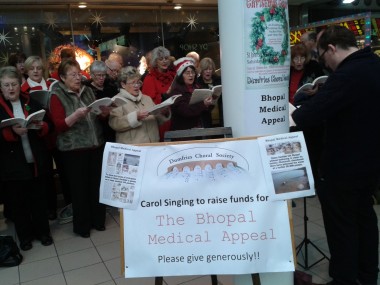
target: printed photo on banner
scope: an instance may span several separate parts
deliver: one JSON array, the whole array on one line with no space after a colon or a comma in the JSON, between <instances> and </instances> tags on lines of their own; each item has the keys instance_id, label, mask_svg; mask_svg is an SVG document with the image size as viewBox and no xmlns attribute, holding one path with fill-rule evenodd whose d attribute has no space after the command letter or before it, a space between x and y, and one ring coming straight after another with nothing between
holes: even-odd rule
<instances>
[{"instance_id":1,"label":"printed photo on banner","mask_svg":"<svg viewBox=\"0 0 380 285\"><path fill-rule=\"evenodd\" d=\"M305 141L302 132L291 133L272 136L259 138L258 141L264 165L264 170L269 189L271 189L270 200L290 199L308 196L315 195L314 182L313 178Z\"/></svg>"},{"instance_id":2,"label":"printed photo on banner","mask_svg":"<svg viewBox=\"0 0 380 285\"><path fill-rule=\"evenodd\" d=\"M143 149L127 145L112 143L107 143L104 151L102 169L102 176L100 188L100 202L112 206L120 208L137 208L140 186L138 185L141 184L145 159L145 150Z\"/></svg>"},{"instance_id":3,"label":"printed photo on banner","mask_svg":"<svg viewBox=\"0 0 380 285\"><path fill-rule=\"evenodd\" d=\"M203 146L196 148L192 148L190 155L188 149L177 152L167 157L160 162L157 169L158 176L161 181L165 181L166 185L171 184L175 185L175 191L177 191L177 183L190 183L202 184L209 183L218 184L243 179L249 180L248 175L249 165L246 159L238 153L230 150Z\"/></svg>"}]
</instances>

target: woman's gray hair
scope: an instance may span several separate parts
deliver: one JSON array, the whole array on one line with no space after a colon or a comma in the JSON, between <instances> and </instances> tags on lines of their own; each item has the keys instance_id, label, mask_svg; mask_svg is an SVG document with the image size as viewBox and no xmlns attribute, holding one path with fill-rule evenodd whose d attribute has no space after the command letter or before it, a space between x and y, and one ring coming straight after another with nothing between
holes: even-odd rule
<instances>
[{"instance_id":1,"label":"woman's gray hair","mask_svg":"<svg viewBox=\"0 0 380 285\"><path fill-rule=\"evenodd\" d=\"M24 64L25 70L28 71L32 69L33 62L34 64L36 61L43 70L46 68L45 67L41 58L42 57L36 56L30 56L25 60Z\"/></svg>"},{"instance_id":2,"label":"woman's gray hair","mask_svg":"<svg viewBox=\"0 0 380 285\"><path fill-rule=\"evenodd\" d=\"M18 79L20 86L22 82L22 76L20 72L18 71L16 67L12 66L6 66L1 68L0 69L0 82L4 77L15 78L13 79Z\"/></svg>"},{"instance_id":3,"label":"woman's gray hair","mask_svg":"<svg viewBox=\"0 0 380 285\"><path fill-rule=\"evenodd\" d=\"M169 57L170 55L170 51L164 47L160 46L158 47L157 47L152 50L151 61L151 66L153 67L157 67L157 59L164 57Z\"/></svg>"},{"instance_id":4,"label":"woman's gray hair","mask_svg":"<svg viewBox=\"0 0 380 285\"><path fill-rule=\"evenodd\" d=\"M96 60L91 64L90 69L90 73L93 74L98 73L96 72L101 72L106 73L107 69L105 62L97 60Z\"/></svg>"},{"instance_id":5,"label":"woman's gray hair","mask_svg":"<svg viewBox=\"0 0 380 285\"><path fill-rule=\"evenodd\" d=\"M142 77L136 67L130 66L128 66L121 69L118 79L119 83L124 82L125 84L128 80L139 79Z\"/></svg>"}]
</instances>

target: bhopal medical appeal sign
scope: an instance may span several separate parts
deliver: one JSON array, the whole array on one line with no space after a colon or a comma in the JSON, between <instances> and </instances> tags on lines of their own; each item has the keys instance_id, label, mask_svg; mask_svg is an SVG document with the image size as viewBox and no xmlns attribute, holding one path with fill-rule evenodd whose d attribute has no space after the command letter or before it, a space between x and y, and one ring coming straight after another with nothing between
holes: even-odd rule
<instances>
[{"instance_id":1,"label":"bhopal medical appeal sign","mask_svg":"<svg viewBox=\"0 0 380 285\"><path fill-rule=\"evenodd\" d=\"M290 57L288 4L288 0L244 0L243 10L244 20L244 54L242 54L245 67L245 92L244 98L245 128L247 134L263 135L286 132L289 128L288 107L288 96L290 64Z\"/></svg>"},{"instance_id":2,"label":"bhopal medical appeal sign","mask_svg":"<svg viewBox=\"0 0 380 285\"><path fill-rule=\"evenodd\" d=\"M299 143L304 147L304 141L299 139L299 134L286 134L276 140L276 145L267 141L259 144L257 140L246 140L144 147L116 144L107 144L103 161L102 185L111 188L112 195L106 194L107 191L101 191L101 195L127 201L124 208L124 250L125 277L138 277L215 274L243 274L247 273L293 271L294 267L288 213L286 200L272 201L274 185L268 185L268 177L272 177L273 173L266 174L263 168L262 156L269 156L271 161L280 156L292 156L278 150L278 154L268 152L268 147L281 148L281 141L287 144ZM116 179L117 166L114 175L106 174L111 168L103 164L110 163L112 156L121 157L124 164L134 164L135 177L141 175L142 179L131 182L131 174L127 172L125 181L121 178ZM304 176L306 171L293 172ZM289 179L295 179L294 175L287 174ZM132 168L121 164L121 169ZM302 193L299 188L293 191Z\"/></svg>"}]
</instances>

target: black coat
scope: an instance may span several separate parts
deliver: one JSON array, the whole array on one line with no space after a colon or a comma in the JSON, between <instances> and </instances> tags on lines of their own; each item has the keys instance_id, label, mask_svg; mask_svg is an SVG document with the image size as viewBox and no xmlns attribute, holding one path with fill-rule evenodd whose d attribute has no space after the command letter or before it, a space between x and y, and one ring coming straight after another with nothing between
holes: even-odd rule
<instances>
[{"instance_id":1,"label":"black coat","mask_svg":"<svg viewBox=\"0 0 380 285\"><path fill-rule=\"evenodd\" d=\"M212 84L205 83L201 75L196 79L198 87L196 88L205 89L212 89L212 87L223 84L221 82L221 77L217 76L218 75L213 75L212 78ZM211 110L207 110L202 113L201 118L202 127L209 128L213 127L212 120ZM219 121L218 126L222 126L224 125L223 120L223 110L222 99L222 95L221 95L217 102L219 110Z\"/></svg>"},{"instance_id":2,"label":"black coat","mask_svg":"<svg viewBox=\"0 0 380 285\"><path fill-rule=\"evenodd\" d=\"M298 88L307 83L311 83L315 79L318 77L325 75L325 74L322 68L318 62L314 60L310 60L305 66L304 68L304 72L300 81L298 85ZM291 67L290 77L292 77L292 70L295 68Z\"/></svg>"},{"instance_id":3,"label":"black coat","mask_svg":"<svg viewBox=\"0 0 380 285\"><path fill-rule=\"evenodd\" d=\"M180 94L182 94L182 96L176 99L174 104L171 107L172 114L171 123L171 130L184 130L194 128L201 127L201 113L210 109L204 105L203 101L193 104L189 104L192 94L185 85L174 84L169 94L169 96Z\"/></svg>"},{"instance_id":4,"label":"black coat","mask_svg":"<svg viewBox=\"0 0 380 285\"><path fill-rule=\"evenodd\" d=\"M93 80L89 80L85 82L85 85L92 89L93 92L97 100L98 99L107 98L105 97L111 98L118 94L119 92L116 82L112 82L108 79L106 79L103 90L100 90L91 84ZM106 142L115 142L115 131L109 126L108 121L108 117L104 119L99 120L102 126L104 138L105 138Z\"/></svg>"},{"instance_id":5,"label":"black coat","mask_svg":"<svg viewBox=\"0 0 380 285\"><path fill-rule=\"evenodd\" d=\"M325 177L331 179L345 179L349 177L372 177L380 174L380 114L379 110L380 102L380 58L367 47L351 54L343 60L317 93L292 114L294 121L301 129L319 125L324 122L326 123L326 140L323 163Z\"/></svg>"},{"instance_id":6,"label":"black coat","mask_svg":"<svg viewBox=\"0 0 380 285\"><path fill-rule=\"evenodd\" d=\"M23 180L29 180L38 176L45 175L51 167L49 157L47 145L45 139L41 136L47 133L52 129L52 125L49 121L47 116L43 119L47 122L41 130L28 130L28 137L35 162L34 165L30 165L26 160L20 137L13 132L10 127L7 127L0 129L0 155L1 159L0 168L0 180L4 181ZM4 100L3 96L0 96L0 121L6 119L13 117L13 111L12 106L9 101ZM29 109L28 113L30 114L42 109L41 105L25 96L20 96L20 99L24 112L26 107Z\"/></svg>"}]
</instances>

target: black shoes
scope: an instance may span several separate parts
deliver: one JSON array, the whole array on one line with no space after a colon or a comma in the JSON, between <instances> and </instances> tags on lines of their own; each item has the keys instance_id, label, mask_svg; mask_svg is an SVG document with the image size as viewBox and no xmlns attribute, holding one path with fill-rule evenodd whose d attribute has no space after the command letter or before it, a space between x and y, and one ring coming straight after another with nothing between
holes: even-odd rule
<instances>
[{"instance_id":1,"label":"black shoes","mask_svg":"<svg viewBox=\"0 0 380 285\"><path fill-rule=\"evenodd\" d=\"M74 231L74 233L75 233L82 237L83 238L89 238L90 236L90 232L78 232Z\"/></svg>"},{"instance_id":2,"label":"black shoes","mask_svg":"<svg viewBox=\"0 0 380 285\"><path fill-rule=\"evenodd\" d=\"M90 237L90 233L88 232L83 233L79 234L82 238L89 238Z\"/></svg>"},{"instance_id":3,"label":"black shoes","mask_svg":"<svg viewBox=\"0 0 380 285\"><path fill-rule=\"evenodd\" d=\"M52 244L53 242L53 240L50 234L46 234L36 237L36 239L40 240L42 245L44 246L48 246ZM33 239L29 238L20 241L20 249L24 251L28 251L28 250L32 249L33 245L32 243Z\"/></svg>"},{"instance_id":4,"label":"black shoes","mask_svg":"<svg viewBox=\"0 0 380 285\"><path fill-rule=\"evenodd\" d=\"M48 246L52 244L53 242L53 240L51 236L49 235L43 235L39 237L38 240L40 240L42 245L44 246Z\"/></svg>"},{"instance_id":5,"label":"black shoes","mask_svg":"<svg viewBox=\"0 0 380 285\"><path fill-rule=\"evenodd\" d=\"M106 227L105 229L105 226L94 226L94 229L98 231L105 231Z\"/></svg>"},{"instance_id":6,"label":"black shoes","mask_svg":"<svg viewBox=\"0 0 380 285\"><path fill-rule=\"evenodd\" d=\"M32 241L29 239L21 241L20 242L20 249L24 251L28 251L28 250L32 249L33 245L32 246Z\"/></svg>"},{"instance_id":7,"label":"black shoes","mask_svg":"<svg viewBox=\"0 0 380 285\"><path fill-rule=\"evenodd\" d=\"M75 233L82 237L83 238L89 238L90 236L90 232L80 232L74 231L74 233ZM94 225L91 227L98 231L105 231L106 229L104 225L100 226L96 226Z\"/></svg>"}]
</instances>

